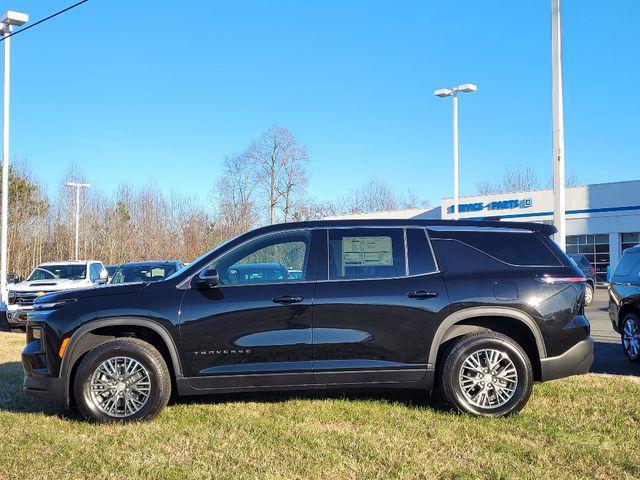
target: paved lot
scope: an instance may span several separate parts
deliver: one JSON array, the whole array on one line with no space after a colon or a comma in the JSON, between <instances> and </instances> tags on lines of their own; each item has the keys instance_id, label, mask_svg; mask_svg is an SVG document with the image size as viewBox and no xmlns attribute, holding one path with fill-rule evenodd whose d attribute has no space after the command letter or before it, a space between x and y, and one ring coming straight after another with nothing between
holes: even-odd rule
<instances>
[{"instance_id":1,"label":"paved lot","mask_svg":"<svg viewBox=\"0 0 640 480\"><path fill-rule=\"evenodd\" d=\"M608 292L606 288L600 288L596 290L593 305L587 308L586 315L591 324L593 337L595 341L595 360L592 368L592 372L640 376L640 363L633 363L627 360L622 350L620 336L613 330L608 314Z\"/></svg>"}]
</instances>

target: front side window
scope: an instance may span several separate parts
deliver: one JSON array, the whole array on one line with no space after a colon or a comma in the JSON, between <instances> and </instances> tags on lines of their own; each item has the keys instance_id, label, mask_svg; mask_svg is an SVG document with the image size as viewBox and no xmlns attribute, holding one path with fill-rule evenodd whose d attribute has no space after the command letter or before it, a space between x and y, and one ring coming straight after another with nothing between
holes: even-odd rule
<instances>
[{"instance_id":1,"label":"front side window","mask_svg":"<svg viewBox=\"0 0 640 480\"><path fill-rule=\"evenodd\" d=\"M90 265L90 278L92 282L93 282L97 281L100 277L101 268L100 264L95 263Z\"/></svg>"},{"instance_id":2,"label":"front side window","mask_svg":"<svg viewBox=\"0 0 640 480\"><path fill-rule=\"evenodd\" d=\"M406 275L406 267L404 239L404 230L400 228L355 228L353 229L335 229L329 230L329 278L333 280L348 279L362 279L400 277Z\"/></svg>"},{"instance_id":3,"label":"front side window","mask_svg":"<svg viewBox=\"0 0 640 480\"><path fill-rule=\"evenodd\" d=\"M311 237L309 232L303 230L273 234L258 238L241 246L213 262L209 268L215 268L220 278L220 284L227 285L273 283L303 281L307 280L307 267Z\"/></svg>"},{"instance_id":4,"label":"front side window","mask_svg":"<svg viewBox=\"0 0 640 480\"><path fill-rule=\"evenodd\" d=\"M78 280L86 278L86 265L81 265L75 264L73 265L43 265L36 268L31 274L27 280L30 281L63 279Z\"/></svg>"}]
</instances>

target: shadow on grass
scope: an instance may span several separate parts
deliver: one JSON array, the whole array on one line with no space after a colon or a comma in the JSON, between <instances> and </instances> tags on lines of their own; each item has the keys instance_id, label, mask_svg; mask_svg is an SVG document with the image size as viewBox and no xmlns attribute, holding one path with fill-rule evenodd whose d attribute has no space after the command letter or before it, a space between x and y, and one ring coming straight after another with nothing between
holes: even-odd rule
<instances>
[{"instance_id":1,"label":"shadow on grass","mask_svg":"<svg viewBox=\"0 0 640 480\"><path fill-rule=\"evenodd\" d=\"M56 416L63 419L76 420L80 418L74 411L65 408L61 404L29 396L24 393L22 388L23 378L23 370L20 362L8 362L0 364L0 414L5 412L20 413L41 413L47 415Z\"/></svg>"}]
</instances>

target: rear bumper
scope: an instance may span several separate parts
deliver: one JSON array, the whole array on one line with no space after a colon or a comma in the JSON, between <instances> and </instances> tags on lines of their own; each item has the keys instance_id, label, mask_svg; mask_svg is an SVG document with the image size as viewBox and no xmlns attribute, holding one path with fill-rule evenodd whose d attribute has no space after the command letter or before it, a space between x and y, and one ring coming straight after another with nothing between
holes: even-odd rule
<instances>
[{"instance_id":1,"label":"rear bumper","mask_svg":"<svg viewBox=\"0 0 640 480\"><path fill-rule=\"evenodd\" d=\"M542 381L552 380L569 376L583 374L588 372L594 360L594 346L592 338L590 336L576 344L564 353L558 356L541 359L541 365Z\"/></svg>"}]
</instances>

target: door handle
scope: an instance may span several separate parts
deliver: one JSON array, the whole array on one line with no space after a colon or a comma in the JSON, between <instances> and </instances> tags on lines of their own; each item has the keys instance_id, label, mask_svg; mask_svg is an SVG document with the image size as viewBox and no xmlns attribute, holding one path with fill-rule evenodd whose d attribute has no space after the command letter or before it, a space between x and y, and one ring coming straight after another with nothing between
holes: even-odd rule
<instances>
[{"instance_id":1,"label":"door handle","mask_svg":"<svg viewBox=\"0 0 640 480\"><path fill-rule=\"evenodd\" d=\"M305 297L301 296L297 296L285 295L284 296L276 297L272 299L273 303L283 304L287 305L290 304L299 303L303 301Z\"/></svg>"},{"instance_id":2,"label":"door handle","mask_svg":"<svg viewBox=\"0 0 640 480\"><path fill-rule=\"evenodd\" d=\"M420 291L414 291L407 293L408 298L421 299L425 299L434 298L438 296L438 292L429 292L422 290L418 290Z\"/></svg>"}]
</instances>

